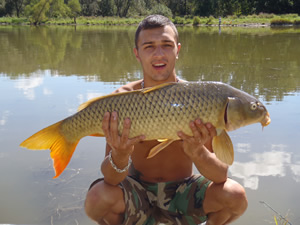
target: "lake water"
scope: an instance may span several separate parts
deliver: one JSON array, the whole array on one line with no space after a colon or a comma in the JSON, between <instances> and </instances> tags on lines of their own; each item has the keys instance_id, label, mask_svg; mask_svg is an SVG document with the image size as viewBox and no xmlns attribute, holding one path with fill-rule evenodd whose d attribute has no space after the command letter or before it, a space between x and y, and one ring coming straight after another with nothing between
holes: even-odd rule
<instances>
[{"instance_id":1,"label":"lake water","mask_svg":"<svg viewBox=\"0 0 300 225\"><path fill-rule=\"evenodd\" d=\"M91 182L101 176L99 168L104 156L105 139L101 138L87 137L81 140L68 167L58 179L52 179L54 173L49 151L31 151L18 147L22 141L37 131L74 113L79 105L91 98L107 94L126 83L141 78L141 69L132 52L135 28L130 26L118 27L81 26L57 27L0 26L0 189L0 223L11 224L94 224L84 213L83 206L86 193ZM178 27L182 46L176 68L179 77L189 81L207 80L222 81L256 96L267 105L272 120L271 124L263 130L259 124L251 125L230 133L235 149L235 162L230 168L229 176L239 182L246 188L249 204L247 211L235 224L249 225L258 224L275 224L274 219L276 212L287 218L291 225L300 224L300 146L300 29L244 28L208 28Z\"/></svg>"}]
</instances>

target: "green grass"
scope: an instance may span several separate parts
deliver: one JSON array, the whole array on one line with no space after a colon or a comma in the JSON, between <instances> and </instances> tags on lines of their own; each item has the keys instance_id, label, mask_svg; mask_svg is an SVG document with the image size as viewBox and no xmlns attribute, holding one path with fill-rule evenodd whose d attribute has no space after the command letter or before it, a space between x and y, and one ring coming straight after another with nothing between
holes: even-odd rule
<instances>
[{"instance_id":1,"label":"green grass","mask_svg":"<svg viewBox=\"0 0 300 225\"><path fill-rule=\"evenodd\" d=\"M282 25L292 25L293 23L292 21L288 19L277 18L272 20L271 21L271 26Z\"/></svg>"},{"instance_id":2,"label":"green grass","mask_svg":"<svg viewBox=\"0 0 300 225\"><path fill-rule=\"evenodd\" d=\"M29 24L29 20L27 18L23 17L18 18L16 17L0 17L0 23L7 24L17 24L15 25L24 24Z\"/></svg>"},{"instance_id":3,"label":"green grass","mask_svg":"<svg viewBox=\"0 0 300 225\"><path fill-rule=\"evenodd\" d=\"M292 14L278 15L262 13L258 15L238 16L228 16L221 19L221 26L239 26L274 25L300 25L300 16L297 14ZM108 17L77 17L77 25L135 25L139 23L144 17L130 18ZM177 16L171 20L177 25L202 26L215 26L219 25L219 19L212 16L208 17L198 17L200 16L192 17L190 16L180 17ZM0 24L8 24L12 25L16 24L30 24L29 19L24 17L19 18L15 17L0 17ZM51 18L44 22L49 25L69 25L74 24L73 18Z\"/></svg>"},{"instance_id":4,"label":"green grass","mask_svg":"<svg viewBox=\"0 0 300 225\"><path fill-rule=\"evenodd\" d=\"M128 25L137 24L143 19L127 18L107 17L78 17L76 20L77 24L82 25ZM63 25L74 24L74 22L73 18L61 18L59 19L54 18L50 19L45 23L48 24Z\"/></svg>"}]
</instances>

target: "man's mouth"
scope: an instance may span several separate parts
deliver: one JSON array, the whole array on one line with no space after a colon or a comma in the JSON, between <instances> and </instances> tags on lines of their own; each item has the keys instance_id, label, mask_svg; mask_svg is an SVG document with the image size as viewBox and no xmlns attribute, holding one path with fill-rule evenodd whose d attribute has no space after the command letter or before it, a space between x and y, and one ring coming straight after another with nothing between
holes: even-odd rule
<instances>
[{"instance_id":1,"label":"man's mouth","mask_svg":"<svg viewBox=\"0 0 300 225\"><path fill-rule=\"evenodd\" d=\"M164 63L156 63L152 65L156 68L162 68L166 66L166 64Z\"/></svg>"}]
</instances>

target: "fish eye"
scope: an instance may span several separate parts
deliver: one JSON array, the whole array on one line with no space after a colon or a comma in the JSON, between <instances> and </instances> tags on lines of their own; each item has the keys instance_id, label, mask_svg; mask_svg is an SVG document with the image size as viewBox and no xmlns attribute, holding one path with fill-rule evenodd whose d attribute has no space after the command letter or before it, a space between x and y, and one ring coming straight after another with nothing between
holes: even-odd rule
<instances>
[{"instance_id":1,"label":"fish eye","mask_svg":"<svg viewBox=\"0 0 300 225\"><path fill-rule=\"evenodd\" d=\"M257 103L253 102L252 101L250 108L252 109L250 110L254 110L253 111L257 109L258 105Z\"/></svg>"}]
</instances>

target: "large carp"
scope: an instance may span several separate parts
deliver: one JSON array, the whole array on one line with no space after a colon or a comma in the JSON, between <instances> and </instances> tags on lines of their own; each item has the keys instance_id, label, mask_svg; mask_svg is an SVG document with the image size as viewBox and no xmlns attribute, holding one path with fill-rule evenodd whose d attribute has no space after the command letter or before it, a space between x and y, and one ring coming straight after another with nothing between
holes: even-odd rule
<instances>
[{"instance_id":1,"label":"large carp","mask_svg":"<svg viewBox=\"0 0 300 225\"><path fill-rule=\"evenodd\" d=\"M267 126L270 122L269 114L263 104L254 97L229 85L219 82L185 82L183 83L166 83L150 88L133 91L107 95L93 99L81 105L77 113L38 132L22 142L20 146L36 150L50 149L50 155L54 162L55 178L59 176L67 166L80 139L89 135L103 136L102 123L104 113L116 111L118 113L119 121L118 128L120 133L123 128L123 120L130 117L131 123L130 137L133 137L144 134L146 138L145 140L157 140L161 142L151 150L148 157L152 157L172 142L179 139L177 132L182 131L189 135L193 135L188 123L199 117L205 123L209 122L217 129L217 135L213 139L213 149L217 157L224 162L231 165L234 159L233 146L231 140L226 131L231 131L247 125L259 122L263 126Z\"/></svg>"}]
</instances>

